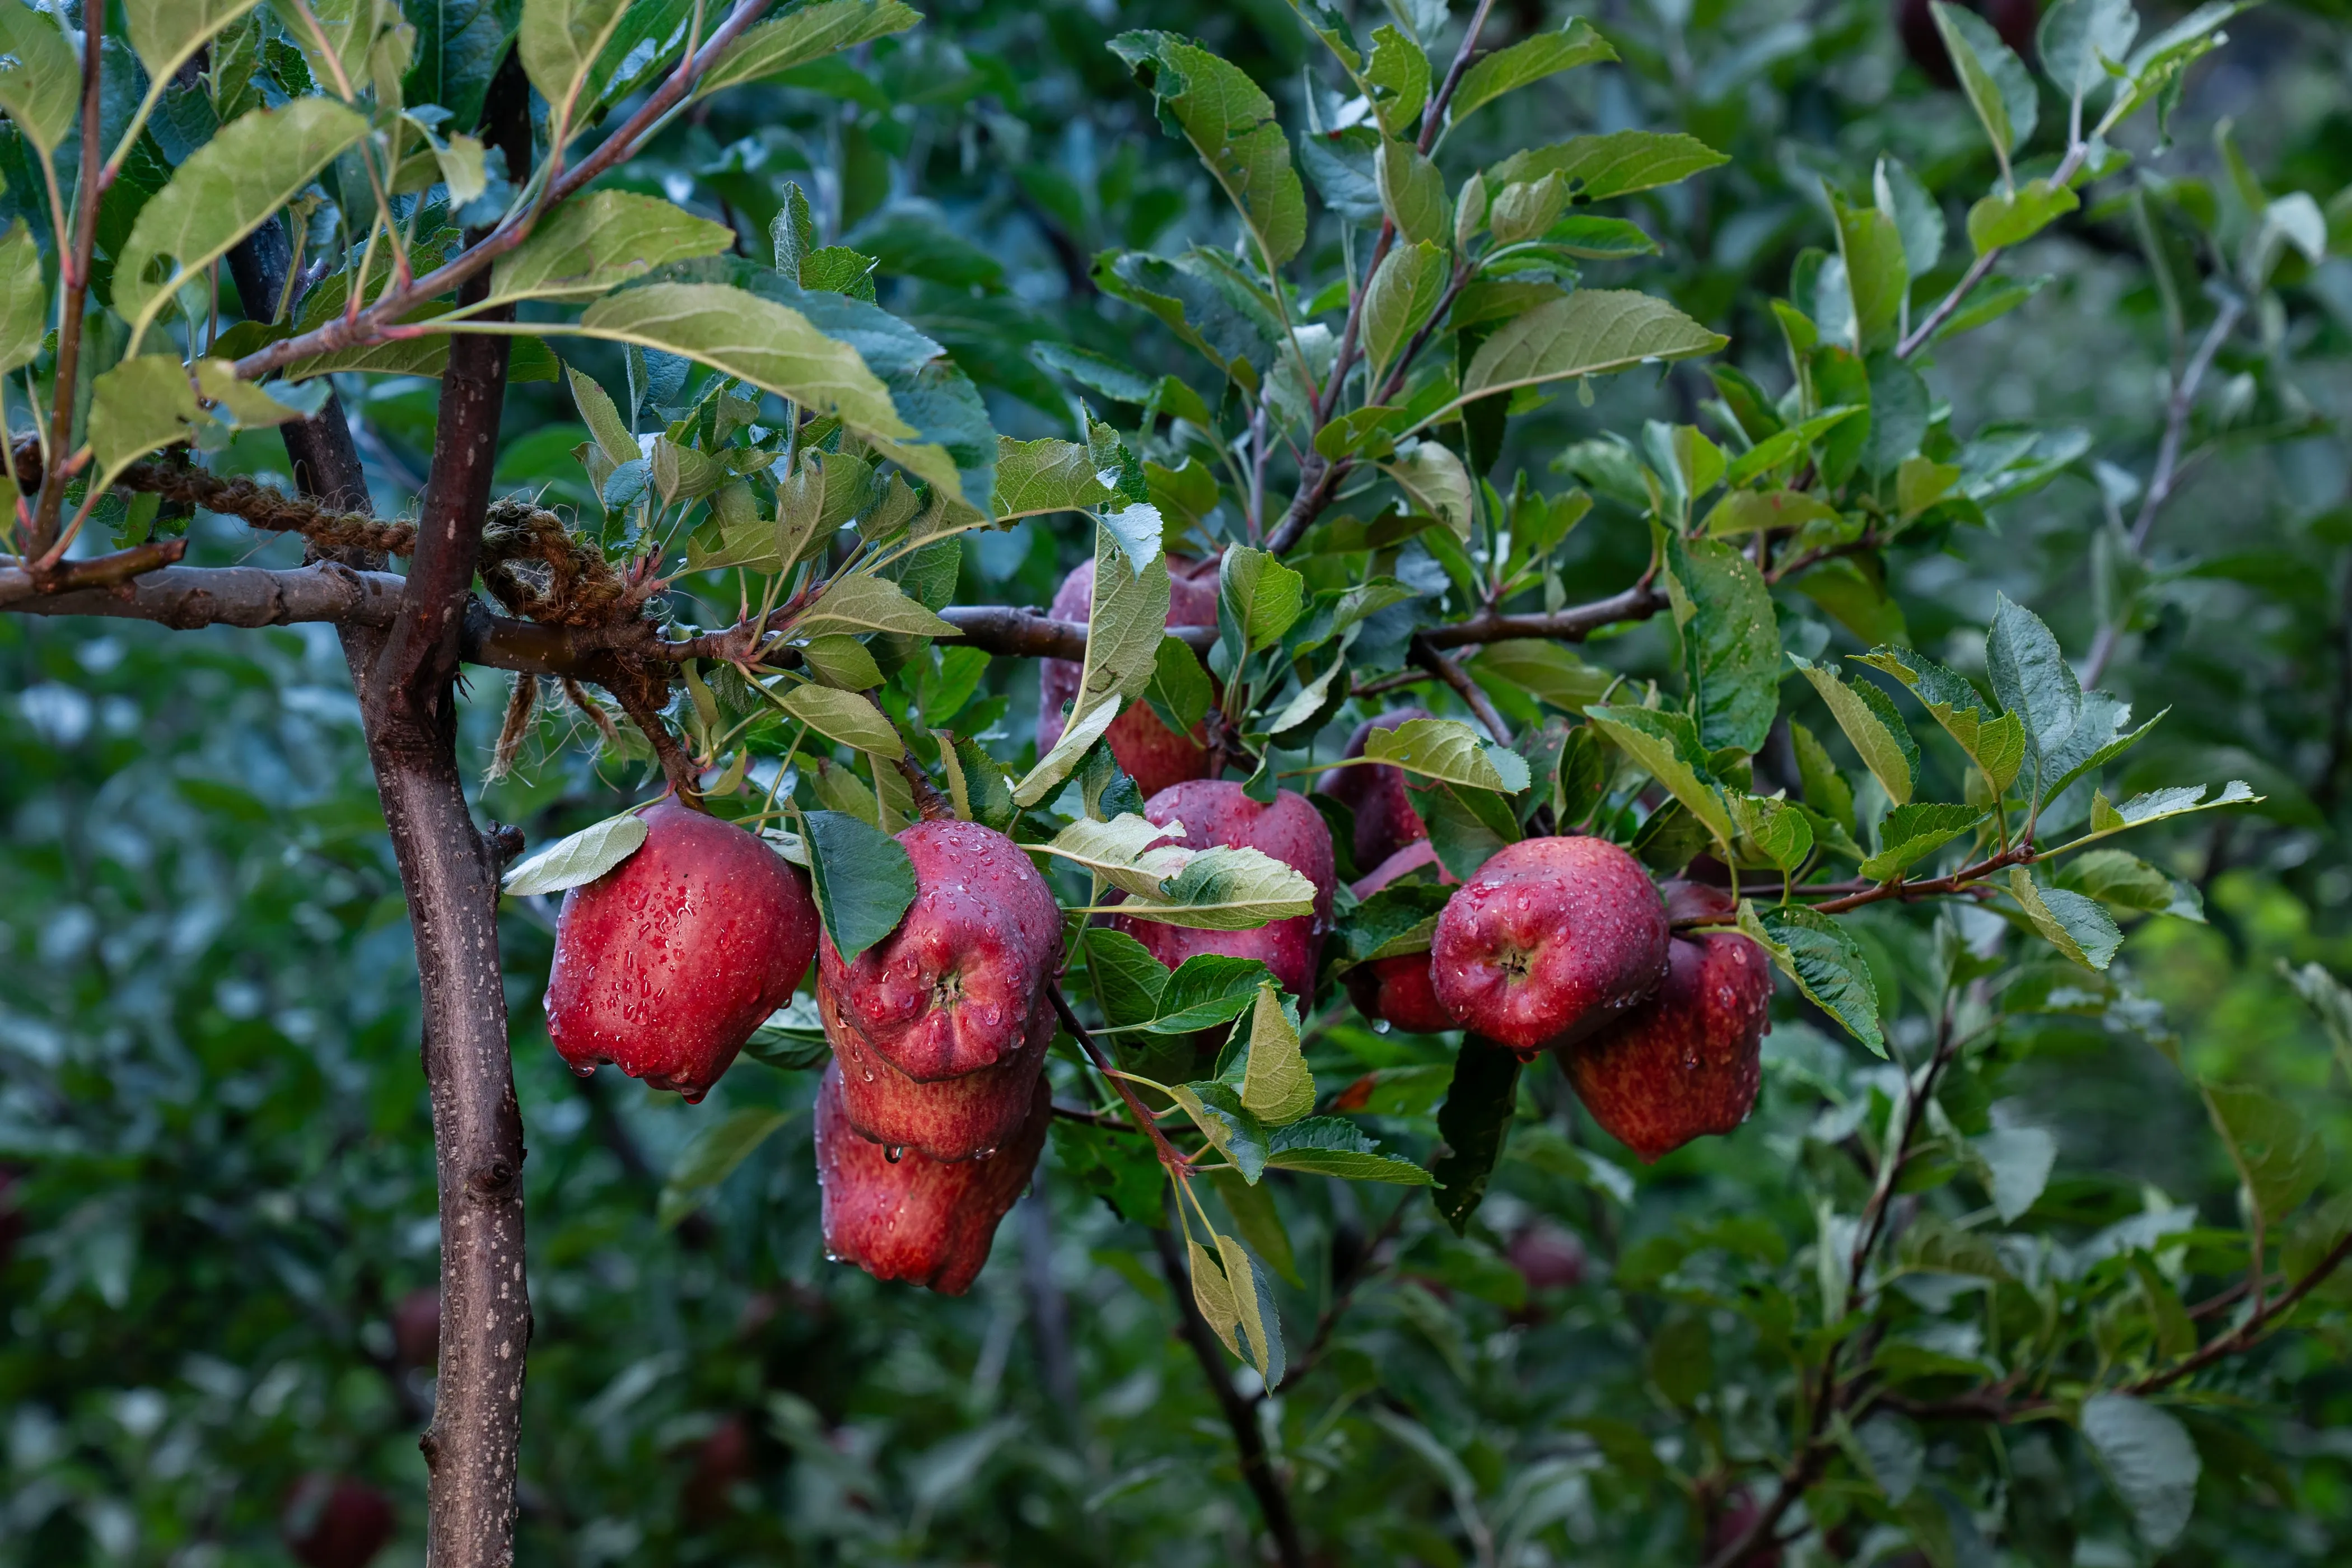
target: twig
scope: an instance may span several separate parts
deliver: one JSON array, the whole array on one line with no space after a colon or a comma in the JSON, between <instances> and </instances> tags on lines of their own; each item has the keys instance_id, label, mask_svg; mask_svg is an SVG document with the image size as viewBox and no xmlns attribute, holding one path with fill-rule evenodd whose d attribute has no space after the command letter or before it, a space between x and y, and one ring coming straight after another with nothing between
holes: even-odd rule
<instances>
[{"instance_id":1,"label":"twig","mask_svg":"<svg viewBox=\"0 0 2352 1568\"><path fill-rule=\"evenodd\" d=\"M1486 727L1492 739L1500 745L1510 745L1513 733L1486 693L1456 661L1429 645L1423 637L1416 636L1412 644L1411 658L1450 687Z\"/></svg>"},{"instance_id":2,"label":"twig","mask_svg":"<svg viewBox=\"0 0 2352 1568\"><path fill-rule=\"evenodd\" d=\"M75 195L75 228L70 253L60 258L61 297L56 328L58 338L49 435L49 471L41 489L25 550L37 574L54 569L64 544L56 531L66 487L64 467L74 448L73 412L80 381L79 368L86 297L91 272L100 188L101 87L103 47L83 48L80 166ZM88 13L83 19L86 38L102 38L105 33L106 0L96 0L94 26ZM62 248L67 237L56 237Z\"/></svg>"},{"instance_id":3,"label":"twig","mask_svg":"<svg viewBox=\"0 0 2352 1568\"><path fill-rule=\"evenodd\" d=\"M1190 1180L1192 1171L1185 1156L1173 1147L1124 1076L1115 1068L1107 1054L1077 1018L1058 984L1048 986L1049 997L1060 1019L1099 1073L1108 1080L1124 1101L1133 1124L1151 1139L1158 1159L1177 1181Z\"/></svg>"}]
</instances>

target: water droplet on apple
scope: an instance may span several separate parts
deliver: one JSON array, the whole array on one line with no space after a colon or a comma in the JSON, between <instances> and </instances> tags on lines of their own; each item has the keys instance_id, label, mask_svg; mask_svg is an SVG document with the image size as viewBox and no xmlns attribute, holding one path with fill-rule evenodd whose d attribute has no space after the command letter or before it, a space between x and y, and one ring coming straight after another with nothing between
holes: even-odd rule
<instances>
[{"instance_id":1,"label":"water droplet on apple","mask_svg":"<svg viewBox=\"0 0 2352 1568\"><path fill-rule=\"evenodd\" d=\"M888 1145L884 1150L886 1161L894 1165L901 1162L906 1152L904 1145Z\"/></svg>"}]
</instances>

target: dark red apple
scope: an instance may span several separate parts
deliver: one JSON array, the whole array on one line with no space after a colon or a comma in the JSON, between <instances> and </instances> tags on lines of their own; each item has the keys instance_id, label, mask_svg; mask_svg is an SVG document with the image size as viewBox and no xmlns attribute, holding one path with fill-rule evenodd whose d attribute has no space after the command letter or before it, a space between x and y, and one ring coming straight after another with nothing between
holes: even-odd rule
<instances>
[{"instance_id":1,"label":"dark red apple","mask_svg":"<svg viewBox=\"0 0 2352 1568\"><path fill-rule=\"evenodd\" d=\"M1734 931L1677 936L1671 940L1667 976L1653 997L1614 1026L1563 1051L1562 1063L1580 1099L1599 1124L1648 1163L1699 1136L1731 1131L1751 1110L1760 1080L1760 1039L1768 1028L1773 982L1769 958L1757 943ZM1666 890L1670 919L1731 918L1728 894L1692 884L1675 884Z\"/></svg>"},{"instance_id":2,"label":"dark red apple","mask_svg":"<svg viewBox=\"0 0 2352 1568\"><path fill-rule=\"evenodd\" d=\"M740 1413L724 1416L697 1448L694 1468L681 1492L682 1510L688 1521L707 1521L732 1512L731 1490L737 1483L749 1478L752 1469L753 1442L751 1426Z\"/></svg>"},{"instance_id":3,"label":"dark red apple","mask_svg":"<svg viewBox=\"0 0 2352 1568\"><path fill-rule=\"evenodd\" d=\"M1389 856L1351 884L1351 890L1360 901L1424 866L1437 866L1437 882L1441 885L1456 885L1459 879L1439 864L1433 847L1428 839L1423 838L1410 842Z\"/></svg>"},{"instance_id":4,"label":"dark red apple","mask_svg":"<svg viewBox=\"0 0 2352 1568\"><path fill-rule=\"evenodd\" d=\"M419 1289L404 1295L394 1309L391 1320L396 1361L404 1369L428 1370L436 1365L441 1310L438 1289Z\"/></svg>"},{"instance_id":5,"label":"dark red apple","mask_svg":"<svg viewBox=\"0 0 2352 1568\"><path fill-rule=\"evenodd\" d=\"M859 1266L881 1280L906 1280L950 1295L961 1295L982 1268L998 1224L1024 1191L1042 1151L1052 1114L1050 1090L1041 1076L1031 1080L1024 1121L989 1158L950 1163L932 1160L909 1147L894 1161L886 1148L865 1138L848 1118L843 1066L838 1060L824 1068L815 1111L814 1144L823 1196L822 1221L827 1255Z\"/></svg>"},{"instance_id":6,"label":"dark red apple","mask_svg":"<svg viewBox=\"0 0 2352 1568\"><path fill-rule=\"evenodd\" d=\"M1354 814L1353 864L1360 874L1365 873L1409 844L1428 838L1428 829L1413 806L1403 771L1389 764L1333 767L1318 777L1317 791L1346 804ZM1406 707L1363 721L1353 732L1342 755L1348 758L1362 757L1369 736L1376 730L1394 730L1409 721L1431 718L1426 710Z\"/></svg>"},{"instance_id":7,"label":"dark red apple","mask_svg":"<svg viewBox=\"0 0 2352 1568\"><path fill-rule=\"evenodd\" d=\"M1061 959L1062 916L1050 889L1024 851L1004 836L978 824L942 820L917 824L897 836L914 865L918 891L899 927L849 963L826 936L820 943L819 1011L843 1072L846 1114L866 1137L944 1161L966 1160L1000 1147L1019 1130L1056 1021L1047 994Z\"/></svg>"},{"instance_id":8,"label":"dark red apple","mask_svg":"<svg viewBox=\"0 0 2352 1568\"><path fill-rule=\"evenodd\" d=\"M390 1501L379 1489L353 1479L314 1473L300 1479L289 1496L281 1524L289 1552L307 1568L365 1568L394 1535L395 1521Z\"/></svg>"},{"instance_id":9,"label":"dark red apple","mask_svg":"<svg viewBox=\"0 0 2352 1568\"><path fill-rule=\"evenodd\" d=\"M1277 921L1250 931L1201 931L1117 916L1114 921L1172 970L1195 954L1216 953L1264 960L1281 986L1304 999L1312 995L1324 941L1330 928L1336 870L1329 828L1321 816L1301 795L1283 790L1270 805L1251 800L1239 782L1195 779L1162 790L1147 800L1144 816L1156 824L1181 823L1184 832L1163 841L1198 849L1226 846L1255 848L1305 874L1318 889L1313 914Z\"/></svg>"},{"instance_id":10,"label":"dark red apple","mask_svg":"<svg viewBox=\"0 0 2352 1568\"><path fill-rule=\"evenodd\" d=\"M1579 1237L1548 1219L1538 1219L1510 1238L1506 1256L1521 1275L1530 1291L1574 1288L1583 1280L1588 1257Z\"/></svg>"},{"instance_id":11,"label":"dark red apple","mask_svg":"<svg viewBox=\"0 0 2352 1568\"><path fill-rule=\"evenodd\" d=\"M1435 1034L1457 1026L1437 999L1433 984L1430 953L1423 952L1376 959L1346 971L1344 979L1352 1003L1366 1018L1388 1023L1397 1028L1417 1034Z\"/></svg>"},{"instance_id":12,"label":"dark red apple","mask_svg":"<svg viewBox=\"0 0 2352 1568\"><path fill-rule=\"evenodd\" d=\"M1433 973L1436 996L1459 1025L1525 1057L1582 1038L1618 1020L1657 988L1665 968L1669 922L1660 896L1637 860L1615 845L1591 837L1528 839L1500 850L1456 891L1440 914L1433 942Z\"/></svg>"},{"instance_id":13,"label":"dark red apple","mask_svg":"<svg viewBox=\"0 0 2352 1568\"><path fill-rule=\"evenodd\" d=\"M567 892L559 915L554 961L544 1001L551 1041L569 1064L584 1076L607 1060L655 1088L678 1090L689 1103L702 1100L759 1024L788 1000L807 971L820 924L805 876L747 830L670 801L646 810L646 840L635 853L600 879Z\"/></svg>"},{"instance_id":14,"label":"dark red apple","mask_svg":"<svg viewBox=\"0 0 2352 1568\"><path fill-rule=\"evenodd\" d=\"M1207 775L1209 760L1204 727L1185 737L1171 732L1145 701L1130 703L1109 726L1106 735L1116 760L1147 798L1177 783ZM1219 563L1171 556L1171 597L1166 623L1167 627L1213 626L1217 624ZM1083 671L1077 662L1050 658L1042 664L1036 747L1041 756L1059 740L1066 726L1065 706L1077 697ZM1090 559L1066 576L1052 602L1050 613L1056 619L1086 622L1090 616L1095 564Z\"/></svg>"}]
</instances>

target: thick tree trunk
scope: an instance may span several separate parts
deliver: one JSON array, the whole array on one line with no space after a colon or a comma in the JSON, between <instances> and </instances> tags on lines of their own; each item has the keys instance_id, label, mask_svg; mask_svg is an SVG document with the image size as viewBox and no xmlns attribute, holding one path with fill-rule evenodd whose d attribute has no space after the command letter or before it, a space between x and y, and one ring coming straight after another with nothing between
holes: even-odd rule
<instances>
[{"instance_id":1,"label":"thick tree trunk","mask_svg":"<svg viewBox=\"0 0 2352 1568\"><path fill-rule=\"evenodd\" d=\"M440 425L415 557L393 625L340 626L415 933L423 1003L423 1060L433 1109L442 1237L439 1368L435 1418L420 1441L428 1467L428 1562L436 1568L500 1568L512 1563L520 1401L531 1321L525 1275L521 1127L514 1089L496 920L499 857L471 822L455 755L457 635L477 559L506 377L505 340L467 337L456 344L443 387ZM344 510L371 508L356 449L340 405L331 402L317 419L282 427L298 485L307 494ZM231 272L248 316L268 320L283 288L289 257L282 229L269 223L230 254ZM350 556L341 564L379 570L383 562Z\"/></svg>"}]
</instances>

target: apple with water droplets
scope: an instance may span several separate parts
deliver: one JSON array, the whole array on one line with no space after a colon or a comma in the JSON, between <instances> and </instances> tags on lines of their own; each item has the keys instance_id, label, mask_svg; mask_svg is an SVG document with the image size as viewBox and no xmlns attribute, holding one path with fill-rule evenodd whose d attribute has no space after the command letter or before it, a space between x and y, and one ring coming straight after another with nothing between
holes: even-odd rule
<instances>
[{"instance_id":1,"label":"apple with water droplets","mask_svg":"<svg viewBox=\"0 0 2352 1568\"><path fill-rule=\"evenodd\" d=\"M1701 1135L1728 1132L1741 1124L1752 1108L1760 1080L1760 1040L1768 1029L1773 982L1769 958L1759 944L1735 931L1673 937L1666 976L1653 997L1614 1026L1562 1052L1563 1067L1580 1099L1599 1124L1648 1163ZM1730 921L1735 911L1727 893L1685 882L1667 888L1669 919Z\"/></svg>"},{"instance_id":2,"label":"apple with water droplets","mask_svg":"<svg viewBox=\"0 0 2352 1568\"><path fill-rule=\"evenodd\" d=\"M1215 953L1263 960L1283 988L1305 999L1312 996L1325 939L1330 929L1336 871L1331 836L1324 818L1302 795L1285 790L1265 805L1250 798L1240 783L1199 778L1160 791L1146 801L1144 816L1154 824L1181 823L1182 833L1160 841L1195 849L1226 847L1253 847L1300 871L1317 889L1313 912L1241 931L1206 931L1122 917L1113 921L1172 971L1195 954Z\"/></svg>"},{"instance_id":3,"label":"apple with water droplets","mask_svg":"<svg viewBox=\"0 0 2352 1568\"><path fill-rule=\"evenodd\" d=\"M1004 836L979 824L940 819L916 824L897 836L914 867L917 892L898 927L851 961L845 961L828 933L819 944L818 1012L842 1070L845 1113L862 1134L888 1147L919 1151L934 1161L967 1160L1000 1147L1019 1130L1057 1023L1048 994L1061 960L1062 915L1049 888L1024 851Z\"/></svg>"},{"instance_id":4,"label":"apple with water droplets","mask_svg":"<svg viewBox=\"0 0 2352 1568\"><path fill-rule=\"evenodd\" d=\"M1344 979L1351 1001L1367 1019L1384 1022L1412 1034L1436 1034L1457 1026L1435 994L1429 952L1377 957L1347 971Z\"/></svg>"},{"instance_id":5,"label":"apple with water droplets","mask_svg":"<svg viewBox=\"0 0 2352 1568\"><path fill-rule=\"evenodd\" d=\"M689 1103L700 1100L762 1020L786 1003L808 971L820 924L806 878L750 831L667 800L642 813L647 837L635 853L599 879L567 891L558 917L554 960L544 1000L551 1039L568 1063L584 1076L607 1060L655 1088L677 1090Z\"/></svg>"},{"instance_id":6,"label":"apple with water droplets","mask_svg":"<svg viewBox=\"0 0 2352 1568\"><path fill-rule=\"evenodd\" d=\"M910 1146L893 1150L869 1140L851 1122L843 1063L837 1060L824 1068L816 1106L814 1135L825 1249L832 1258L856 1264L881 1280L905 1280L949 1295L962 1295L985 1264L996 1227L1027 1186L1044 1145L1052 1114L1050 1090L1042 1077L1032 1077L1024 1098L1023 1121L987 1159L936 1162Z\"/></svg>"},{"instance_id":7,"label":"apple with water droplets","mask_svg":"<svg viewBox=\"0 0 2352 1568\"><path fill-rule=\"evenodd\" d=\"M1318 778L1316 791L1349 805L1354 818L1352 850L1354 867L1360 874L1369 873L1405 846L1428 837L1428 829L1414 806L1403 771L1389 763L1331 767ZM1392 731L1406 722L1433 717L1420 707L1391 710L1363 721L1351 734L1342 755L1346 758L1361 757L1373 731Z\"/></svg>"},{"instance_id":8,"label":"apple with water droplets","mask_svg":"<svg viewBox=\"0 0 2352 1568\"><path fill-rule=\"evenodd\" d=\"M1436 997L1459 1025L1526 1058L1582 1038L1621 1019L1656 989L1665 972L1669 929L1664 902L1641 866L1625 849L1589 836L1526 839L1499 850L1454 892L1439 916L1431 948Z\"/></svg>"},{"instance_id":9,"label":"apple with water droplets","mask_svg":"<svg viewBox=\"0 0 2352 1568\"><path fill-rule=\"evenodd\" d=\"M1147 702L1133 701L1110 723L1105 736L1119 766L1147 797L1180 782L1206 776L1210 760L1204 727L1198 725L1190 736L1170 731ZM1165 624L1170 629L1217 625L1219 562L1170 556L1171 602ZM1072 660L1043 660L1036 742L1041 757L1059 740L1067 723L1065 707L1077 697L1083 675L1082 665ZM1089 559L1066 576L1052 602L1050 615L1056 619L1087 623L1090 616L1096 563Z\"/></svg>"}]
</instances>

